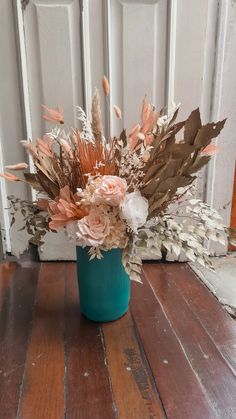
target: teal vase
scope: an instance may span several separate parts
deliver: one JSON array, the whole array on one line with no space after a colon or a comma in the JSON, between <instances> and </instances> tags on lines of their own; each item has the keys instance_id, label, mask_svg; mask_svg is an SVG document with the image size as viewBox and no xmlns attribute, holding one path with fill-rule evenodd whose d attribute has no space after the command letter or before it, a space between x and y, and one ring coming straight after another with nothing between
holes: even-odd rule
<instances>
[{"instance_id":1,"label":"teal vase","mask_svg":"<svg viewBox=\"0 0 236 419\"><path fill-rule=\"evenodd\" d=\"M89 260L88 248L82 248L77 245L77 269L79 290L80 306L81 312L89 319L98 322L104 322L113 321L124 315L128 310L130 295L130 280L123 266L121 258L121 249L116 248L109 251L102 252L103 258L101 259L94 258L93 260Z\"/></svg>"}]
</instances>

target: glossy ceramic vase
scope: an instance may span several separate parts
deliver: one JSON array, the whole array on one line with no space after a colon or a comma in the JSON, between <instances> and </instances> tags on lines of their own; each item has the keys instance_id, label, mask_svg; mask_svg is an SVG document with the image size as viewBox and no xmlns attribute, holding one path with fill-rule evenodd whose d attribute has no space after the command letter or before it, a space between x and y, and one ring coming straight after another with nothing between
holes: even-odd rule
<instances>
[{"instance_id":1,"label":"glossy ceramic vase","mask_svg":"<svg viewBox=\"0 0 236 419\"><path fill-rule=\"evenodd\" d=\"M130 295L130 280L123 266L121 258L121 249L113 249L109 251L102 252L103 258L101 259L94 258L93 260L89 260L88 248L82 248L77 245L77 269L81 312L89 319L98 322L104 322L113 321L124 315L128 310Z\"/></svg>"}]
</instances>

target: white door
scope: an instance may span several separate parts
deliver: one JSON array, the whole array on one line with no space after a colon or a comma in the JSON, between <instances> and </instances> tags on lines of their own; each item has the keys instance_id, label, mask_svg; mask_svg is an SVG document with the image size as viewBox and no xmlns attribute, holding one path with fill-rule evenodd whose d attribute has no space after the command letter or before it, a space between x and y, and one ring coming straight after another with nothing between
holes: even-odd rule
<instances>
[{"instance_id":1,"label":"white door","mask_svg":"<svg viewBox=\"0 0 236 419\"><path fill-rule=\"evenodd\" d=\"M100 87L103 74L107 75L111 84L111 102L120 106L124 114L123 124L128 128L138 119L141 100L145 93L158 108L168 105L173 101L182 103L181 117L186 117L191 110L200 106L203 120L216 120L229 115L229 120L220 140L222 151L208 169L200 174L198 182L198 195L212 203L216 209L221 209L225 221L229 223L229 215L236 150L233 136L236 126L236 121L233 113L236 108L236 81L234 76L236 35L236 2L225 0L218 2L214 0L63 0L13 0L13 9L8 0L1 0L1 15L8 15L0 29L5 41L1 43L1 50L6 56L4 74L8 81L1 79L4 95L1 99L0 142L2 150L0 165L22 160L22 152L17 141L25 137L38 138L49 127L40 119L40 105L44 103L51 107L62 105L69 125L76 125L76 105L82 105L89 113L93 87ZM16 253L23 249L25 241L23 233L16 232L19 222L17 221L13 234L9 234L9 215L5 210L7 194L11 193L27 195L25 188L19 190L18 185L7 184L2 180L1 198L2 226L8 249ZM69 245L62 234L50 234L41 254L41 259L73 259L75 255L73 246ZM114 119L103 101L102 110L106 114L105 125L115 135L121 130L121 122ZM16 69L16 50L20 59ZM14 37L15 28L17 44Z\"/></svg>"}]
</instances>

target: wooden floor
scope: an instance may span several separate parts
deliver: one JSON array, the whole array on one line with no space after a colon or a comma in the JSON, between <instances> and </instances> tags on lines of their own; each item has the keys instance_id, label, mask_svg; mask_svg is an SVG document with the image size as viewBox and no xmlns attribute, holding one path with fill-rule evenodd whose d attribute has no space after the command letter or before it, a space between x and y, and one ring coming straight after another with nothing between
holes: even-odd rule
<instances>
[{"instance_id":1,"label":"wooden floor","mask_svg":"<svg viewBox=\"0 0 236 419\"><path fill-rule=\"evenodd\" d=\"M114 418L129 419L164 418L183 419L236 418L236 323L222 308L212 295L185 264L144 264L143 285L133 284L130 312L118 321L101 325L88 321L80 315L76 278L75 263L36 263L24 261L20 263L0 263L0 419L61 419L107 419Z\"/></svg>"}]
</instances>

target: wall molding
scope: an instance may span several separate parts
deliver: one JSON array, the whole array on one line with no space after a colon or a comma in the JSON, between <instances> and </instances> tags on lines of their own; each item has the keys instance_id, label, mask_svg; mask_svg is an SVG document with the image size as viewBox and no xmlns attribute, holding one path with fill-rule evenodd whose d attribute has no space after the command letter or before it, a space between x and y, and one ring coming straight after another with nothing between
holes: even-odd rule
<instances>
[{"instance_id":1,"label":"wall molding","mask_svg":"<svg viewBox=\"0 0 236 419\"><path fill-rule=\"evenodd\" d=\"M4 255L7 252L11 252L11 248L10 227L10 219L9 212L7 209L9 205L8 201L7 196L6 182L4 178L0 178L0 208L1 222L1 226L0 224L2 235L1 233L0 239L2 239L2 243L3 251ZM2 139L0 136L0 173L2 173L6 170L4 168L3 153L2 143Z\"/></svg>"},{"instance_id":2,"label":"wall molding","mask_svg":"<svg viewBox=\"0 0 236 419\"><path fill-rule=\"evenodd\" d=\"M169 0L167 3L167 43L166 70L166 104L167 110L171 109L172 105L175 100L175 93L174 89L175 79L175 65L176 43L176 32L177 10L177 0Z\"/></svg>"},{"instance_id":3,"label":"wall molding","mask_svg":"<svg viewBox=\"0 0 236 419\"><path fill-rule=\"evenodd\" d=\"M20 78L22 97L23 108L24 114L24 119L26 135L27 140L31 139L32 141L33 135L32 124L31 120L30 101L30 97L28 81L27 60L26 48L25 44L24 21L24 15L23 15L25 8L23 8L21 0L16 0L15 5L16 34L17 38L19 54ZM34 166L32 157L28 153L28 158L29 168L31 172L34 172ZM30 187L32 200L36 200L36 193L34 189Z\"/></svg>"},{"instance_id":4,"label":"wall molding","mask_svg":"<svg viewBox=\"0 0 236 419\"><path fill-rule=\"evenodd\" d=\"M222 88L224 65L225 49L226 43L226 39L228 16L228 9L229 7L228 0L226 0L217 2L216 39L214 62L214 70L212 76L212 92L210 106L209 117L211 121L216 121L220 119L220 111L222 95ZM216 163L217 155L212 157L212 158L207 168L206 194L205 195L206 200L209 205L213 206L214 202L214 191L216 168ZM217 144L217 138L216 141Z\"/></svg>"},{"instance_id":5,"label":"wall molding","mask_svg":"<svg viewBox=\"0 0 236 419\"><path fill-rule=\"evenodd\" d=\"M113 86L112 71L111 48L111 0L105 0L103 3L103 10L104 28L103 32L104 48L105 53L104 56L104 70L110 84L110 89L109 100L105 102L106 125L107 136L113 132L113 108L112 110L113 102ZM110 102L110 107L109 105Z\"/></svg>"},{"instance_id":6,"label":"wall molding","mask_svg":"<svg viewBox=\"0 0 236 419\"><path fill-rule=\"evenodd\" d=\"M90 35L89 24L90 26L89 17L89 9L88 0L80 0L81 25L82 52L83 85L84 87L84 110L89 117L91 114L92 97L91 74L91 63L90 40Z\"/></svg>"}]
</instances>

